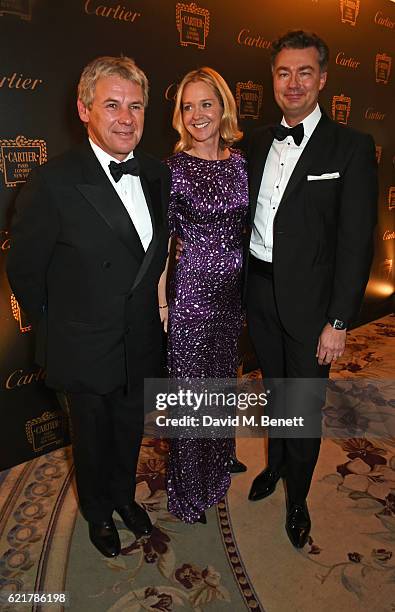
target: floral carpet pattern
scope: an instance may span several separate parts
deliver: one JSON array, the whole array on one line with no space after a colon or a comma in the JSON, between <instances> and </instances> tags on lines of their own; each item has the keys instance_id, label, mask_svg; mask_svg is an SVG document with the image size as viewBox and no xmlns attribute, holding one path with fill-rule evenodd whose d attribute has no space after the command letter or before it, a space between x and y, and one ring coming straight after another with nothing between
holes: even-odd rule
<instances>
[{"instance_id":1,"label":"floral carpet pattern","mask_svg":"<svg viewBox=\"0 0 395 612\"><path fill-rule=\"evenodd\" d=\"M346 461L336 466L336 472L323 477L321 481L333 487L340 501L343 499L349 511L365 530L359 534L365 536L354 540L355 547L347 552L347 558L331 565L320 565L321 570L316 576L323 584L335 570L340 578L342 586L348 591L354 594L359 601L369 605L375 601L375 610L395 610L395 445L373 444L366 439L351 439L337 442L345 455ZM323 550L311 540L308 554L319 556ZM380 598L380 591L385 596ZM383 607L378 607L380 600Z\"/></svg>"},{"instance_id":2,"label":"floral carpet pattern","mask_svg":"<svg viewBox=\"0 0 395 612\"><path fill-rule=\"evenodd\" d=\"M281 612L290 609L301 612L358 611L395 612L395 444L393 423L395 403L394 383L395 365L394 339L395 335L395 316L389 316L350 332L346 353L333 368L324 416L335 435L323 441L308 501L312 522L311 538L302 551L291 549L285 533L285 497L283 487L278 487L270 498L249 505L249 523L245 521L245 499L252 479L264 466L263 441L242 440L239 448L241 459L248 462L251 474L240 477L238 491L231 489L227 500L235 536L247 572L260 599L268 612ZM358 427L368 432L364 438L346 437L347 430L353 432ZM261 521L259 530L248 527Z\"/></svg>"},{"instance_id":3,"label":"floral carpet pattern","mask_svg":"<svg viewBox=\"0 0 395 612\"><path fill-rule=\"evenodd\" d=\"M139 612L143 610L167 612L180 608L202 612L208 610L248 610L244 602L245 593L240 589L228 563L222 543L215 510L207 512L208 525L185 525L167 511L167 501L165 489L165 479L167 448L166 442L159 440L146 440L141 450L138 472L137 498L149 514L154 527L151 536L136 541L123 526L121 521L115 521L121 538L122 554L115 559L104 559L93 549L86 536L86 525L78 518L69 556L69 569L65 589L73 593L74 609ZM100 580L90 587L89 596L80 589L81 575L90 576L93 559L101 566ZM246 585L247 595L253 595L246 578ZM255 609L259 611L259 603Z\"/></svg>"},{"instance_id":4,"label":"floral carpet pattern","mask_svg":"<svg viewBox=\"0 0 395 612\"><path fill-rule=\"evenodd\" d=\"M137 611L167 612L180 608L202 612L206 610L261 610L238 556L227 521L227 513L223 504L207 513L208 525L185 525L167 511L165 484L166 461L168 448L166 441L146 439L141 449L137 481L137 498L149 513L154 526L150 537L137 540L123 527L123 523L114 516L120 535L122 546L121 555L115 559L105 559L90 545L85 521L79 515L75 495L70 449L59 450L2 473L0 483L2 510L0 518L0 591L13 592L66 592L70 598L68 610L83 611ZM27 609L21 605L2 603L0 609L5 612ZM36 611L50 609L38 602L30 608ZM62 605L50 607L62 611Z\"/></svg>"},{"instance_id":5,"label":"floral carpet pattern","mask_svg":"<svg viewBox=\"0 0 395 612\"><path fill-rule=\"evenodd\" d=\"M90 612L170 612L177 609L199 612L241 612L248 610L272 612L354 611L395 612L395 442L388 433L388 421L395 407L390 393L384 390L383 399L378 402L377 381L393 381L395 368L395 318L390 316L350 332L347 353L333 370L334 381L347 379L349 403L346 410L340 393L333 387L324 417L332 427L355 425L356 406L375 435L339 437L324 440L309 499L313 527L308 545L301 551L292 548L284 531L285 509L283 489L279 484L271 498L254 503L246 501L252 479L264 466L263 441L259 438L238 440L238 455L248 466L248 472L234 477L227 498L207 512L208 524L185 525L167 512L165 485L167 446L166 441L145 439L141 452L138 471L137 499L149 512L154 528L151 536L136 541L114 514L122 544L122 554L116 559L105 559L89 543L86 524L79 514L76 500L70 449L61 449L0 474L0 591L67 592L71 600L67 610ZM26 606L2 603L0 610L7 612L27 610ZM61 605L49 607L36 602L31 610L64 610ZM373 405L380 406L376 429Z\"/></svg>"}]
</instances>

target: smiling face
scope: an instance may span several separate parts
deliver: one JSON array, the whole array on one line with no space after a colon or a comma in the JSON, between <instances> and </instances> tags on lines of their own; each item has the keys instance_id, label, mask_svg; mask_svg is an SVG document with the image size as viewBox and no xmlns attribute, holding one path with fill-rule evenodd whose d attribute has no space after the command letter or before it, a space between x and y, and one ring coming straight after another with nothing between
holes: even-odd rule
<instances>
[{"instance_id":1,"label":"smiling face","mask_svg":"<svg viewBox=\"0 0 395 612\"><path fill-rule=\"evenodd\" d=\"M144 124L144 106L143 91L139 84L117 76L108 76L97 79L93 100L91 106L87 108L79 99L77 103L80 118L87 126L88 134L92 141L111 156L121 161L136 147L142 136Z\"/></svg>"},{"instance_id":2,"label":"smiling face","mask_svg":"<svg viewBox=\"0 0 395 612\"><path fill-rule=\"evenodd\" d=\"M218 143L220 135L220 125L223 112L223 108L215 92L209 85L202 81L189 82L184 89L182 97L182 116L185 129L188 131L194 141L201 143Z\"/></svg>"},{"instance_id":3,"label":"smiling face","mask_svg":"<svg viewBox=\"0 0 395 612\"><path fill-rule=\"evenodd\" d=\"M313 111L317 103L319 93L326 83L327 73L320 71L318 50L314 47L309 47L302 49L282 49L275 58L273 69L273 88L276 101L281 110L288 125L293 126L299 123Z\"/></svg>"}]
</instances>

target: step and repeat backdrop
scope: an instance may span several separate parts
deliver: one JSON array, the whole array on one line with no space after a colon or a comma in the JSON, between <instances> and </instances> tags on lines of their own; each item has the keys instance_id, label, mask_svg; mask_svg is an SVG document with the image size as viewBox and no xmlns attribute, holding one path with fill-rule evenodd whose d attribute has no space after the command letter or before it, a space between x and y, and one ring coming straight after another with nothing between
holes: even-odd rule
<instances>
[{"instance_id":1,"label":"step and repeat backdrop","mask_svg":"<svg viewBox=\"0 0 395 612\"><path fill-rule=\"evenodd\" d=\"M44 387L45 372L33 363L33 335L30 324L9 288L5 273L5 259L13 244L9 226L15 198L33 167L60 153L82 139L85 133L76 114L76 87L82 67L96 56L124 54L133 57L150 79L150 99L142 148L163 159L170 154L176 140L171 121L177 84L187 71L205 65L213 67L226 78L236 98L241 127L246 134L262 123L278 121L281 117L272 95L270 64L271 41L288 29L301 28L315 31L328 42L331 53L328 83L321 97L321 104L335 121L372 134L375 139L380 178L379 218L374 265L359 322L369 321L390 311L393 286L395 183L394 173L395 133L394 87L395 81L395 3L390 0L265 0L200 0L190 3L167 0L0 0L0 327L0 470L68 443L67 422L54 394ZM242 343L242 359L246 368L252 358L246 342Z\"/></svg>"}]
</instances>

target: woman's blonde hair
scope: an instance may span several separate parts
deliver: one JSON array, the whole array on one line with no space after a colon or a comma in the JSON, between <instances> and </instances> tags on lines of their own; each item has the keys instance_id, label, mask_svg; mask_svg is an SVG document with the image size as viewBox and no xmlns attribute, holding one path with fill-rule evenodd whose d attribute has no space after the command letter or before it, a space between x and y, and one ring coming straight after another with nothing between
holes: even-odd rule
<instances>
[{"instance_id":1,"label":"woman's blonde hair","mask_svg":"<svg viewBox=\"0 0 395 612\"><path fill-rule=\"evenodd\" d=\"M179 85L176 97L172 124L175 130L179 133L180 137L179 141L175 145L174 151L179 152L187 150L192 147L193 139L186 129L184 125L182 114L182 99L185 88L187 84L201 81L207 84L215 93L223 109L223 113L220 124L220 145L222 149L229 147L242 138L243 134L238 127L236 104L232 93L226 82L220 74L210 67L203 67L186 74Z\"/></svg>"}]
</instances>

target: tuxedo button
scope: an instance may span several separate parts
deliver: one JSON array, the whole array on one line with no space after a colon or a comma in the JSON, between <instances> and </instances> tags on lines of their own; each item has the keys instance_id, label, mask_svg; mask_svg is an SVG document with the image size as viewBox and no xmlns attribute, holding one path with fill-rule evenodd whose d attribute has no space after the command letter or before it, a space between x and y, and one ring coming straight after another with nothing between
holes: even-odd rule
<instances>
[{"instance_id":1,"label":"tuxedo button","mask_svg":"<svg viewBox=\"0 0 395 612\"><path fill-rule=\"evenodd\" d=\"M111 265L112 265L110 261L104 261L102 265L103 265L103 268L107 269L111 267Z\"/></svg>"}]
</instances>

